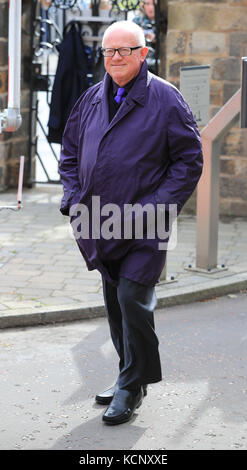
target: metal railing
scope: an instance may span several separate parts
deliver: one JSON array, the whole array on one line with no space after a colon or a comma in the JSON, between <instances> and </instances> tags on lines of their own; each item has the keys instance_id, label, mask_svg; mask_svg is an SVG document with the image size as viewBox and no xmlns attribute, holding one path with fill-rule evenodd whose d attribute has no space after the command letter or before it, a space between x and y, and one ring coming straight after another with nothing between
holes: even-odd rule
<instances>
[{"instance_id":1,"label":"metal railing","mask_svg":"<svg viewBox=\"0 0 247 470\"><path fill-rule=\"evenodd\" d=\"M220 180L220 148L222 140L229 130L239 118L241 106L241 90L238 90L233 96L206 125L201 132L202 144L204 160L204 165L202 175L197 188L197 231L196 254L196 269L208 272L214 272L223 267L217 265L218 243L219 200L220 194L219 190Z\"/></svg>"}]
</instances>

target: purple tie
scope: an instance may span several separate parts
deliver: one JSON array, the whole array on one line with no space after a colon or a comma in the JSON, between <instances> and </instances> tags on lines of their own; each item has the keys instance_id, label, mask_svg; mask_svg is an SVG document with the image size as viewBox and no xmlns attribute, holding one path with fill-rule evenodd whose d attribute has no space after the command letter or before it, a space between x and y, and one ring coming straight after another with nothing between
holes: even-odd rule
<instances>
[{"instance_id":1,"label":"purple tie","mask_svg":"<svg viewBox=\"0 0 247 470\"><path fill-rule=\"evenodd\" d=\"M121 102L126 98L123 96L125 92L125 89L122 87L119 87L117 93L117 94L114 99L115 99L115 101L119 104L123 103Z\"/></svg>"}]
</instances>

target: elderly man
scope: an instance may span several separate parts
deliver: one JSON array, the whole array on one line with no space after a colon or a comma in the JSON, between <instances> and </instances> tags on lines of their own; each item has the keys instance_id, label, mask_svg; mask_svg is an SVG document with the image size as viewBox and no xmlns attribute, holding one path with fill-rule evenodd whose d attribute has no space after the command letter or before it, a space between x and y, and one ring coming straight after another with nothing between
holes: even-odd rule
<instances>
[{"instance_id":1,"label":"elderly man","mask_svg":"<svg viewBox=\"0 0 247 470\"><path fill-rule=\"evenodd\" d=\"M147 69L146 56L148 51L142 29L133 22L123 21L109 25L104 35L102 45L106 72L104 80L84 92L72 111L64 133L59 172L65 190L60 210L65 215L70 215L78 246L89 270L98 269L102 275L103 289L106 309L112 340L119 357L119 372L114 386L96 396L96 402L108 406L103 415L103 421L108 424L118 424L128 421L147 393L147 384L158 382L162 379L158 342L154 326L154 311L156 304L155 288L165 263L166 251L159 248L160 239L156 232L154 237L148 237L148 222L144 223L143 237L125 237L121 226L121 236L104 236L106 217L114 206L122 216L126 204L138 205L143 209L150 203L156 212L161 205L168 212L169 205L176 204L178 213L195 188L202 171L202 157L200 137L190 109L177 89L166 81L151 74ZM133 224L141 215L134 211ZM97 204L99 211L94 211Z\"/></svg>"}]
</instances>

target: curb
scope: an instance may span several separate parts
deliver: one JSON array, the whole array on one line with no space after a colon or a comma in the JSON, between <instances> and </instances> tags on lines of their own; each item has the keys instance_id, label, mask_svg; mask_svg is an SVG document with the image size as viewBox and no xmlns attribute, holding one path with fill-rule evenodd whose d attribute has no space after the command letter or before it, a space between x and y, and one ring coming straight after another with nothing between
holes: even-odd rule
<instances>
[{"instance_id":1,"label":"curb","mask_svg":"<svg viewBox=\"0 0 247 470\"><path fill-rule=\"evenodd\" d=\"M214 297L218 297L239 292L243 290L247 289L247 273L244 273L244 275L236 275L234 280L225 279L220 282L210 281L208 283L200 285L195 288L191 287L184 287L176 290L180 291L171 295L166 295L158 298L158 302L157 307L159 309L167 307L200 301L204 300L208 300Z\"/></svg>"},{"instance_id":2,"label":"curb","mask_svg":"<svg viewBox=\"0 0 247 470\"><path fill-rule=\"evenodd\" d=\"M207 281L200 284L184 286L173 288L169 287L165 293L157 293L157 305L156 309L158 309L200 301L207 300L211 298L239 292L243 290L247 289L247 272L244 272L220 279ZM26 327L62 323L106 316L104 304L94 304L94 305L82 307L68 306L47 307L43 310L35 311L34 309L26 310L23 309L21 313L14 312L0 316L0 329L18 327Z\"/></svg>"}]
</instances>

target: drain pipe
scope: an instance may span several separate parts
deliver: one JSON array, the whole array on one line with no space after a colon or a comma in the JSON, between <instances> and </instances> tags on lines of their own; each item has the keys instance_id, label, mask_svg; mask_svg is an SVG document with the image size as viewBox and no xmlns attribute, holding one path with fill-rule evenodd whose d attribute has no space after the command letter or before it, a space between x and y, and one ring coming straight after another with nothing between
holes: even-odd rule
<instances>
[{"instance_id":1,"label":"drain pipe","mask_svg":"<svg viewBox=\"0 0 247 470\"><path fill-rule=\"evenodd\" d=\"M20 113L20 93L21 71L21 0L9 0L9 14L8 37L8 107L2 112L0 112L0 132L15 132L21 125L22 119Z\"/></svg>"}]
</instances>

